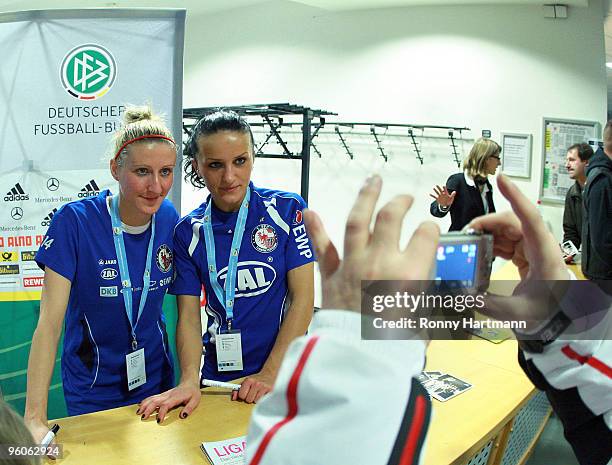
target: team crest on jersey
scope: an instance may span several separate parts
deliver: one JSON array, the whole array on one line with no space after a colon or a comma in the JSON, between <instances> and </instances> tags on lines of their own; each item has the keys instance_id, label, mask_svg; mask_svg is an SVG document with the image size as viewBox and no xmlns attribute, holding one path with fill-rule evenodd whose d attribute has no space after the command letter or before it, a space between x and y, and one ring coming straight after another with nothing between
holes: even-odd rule
<instances>
[{"instance_id":1,"label":"team crest on jersey","mask_svg":"<svg viewBox=\"0 0 612 465\"><path fill-rule=\"evenodd\" d=\"M301 210L297 210L296 213L294 221L293 220L293 225L297 225L301 223L303 219L303 215Z\"/></svg>"},{"instance_id":2,"label":"team crest on jersey","mask_svg":"<svg viewBox=\"0 0 612 465\"><path fill-rule=\"evenodd\" d=\"M251 238L253 247L258 251L264 253L269 253L275 250L278 245L278 237L274 228L268 224L260 224L254 228Z\"/></svg>"},{"instance_id":3,"label":"team crest on jersey","mask_svg":"<svg viewBox=\"0 0 612 465\"><path fill-rule=\"evenodd\" d=\"M156 262L158 269L164 273L168 272L172 266L173 255L171 250L166 244L162 244L157 250L156 255Z\"/></svg>"}]
</instances>

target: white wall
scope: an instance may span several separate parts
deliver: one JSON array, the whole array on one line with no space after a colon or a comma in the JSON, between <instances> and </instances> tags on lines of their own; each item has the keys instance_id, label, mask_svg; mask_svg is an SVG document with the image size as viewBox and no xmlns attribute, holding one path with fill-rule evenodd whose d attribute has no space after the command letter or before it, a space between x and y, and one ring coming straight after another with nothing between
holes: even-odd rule
<instances>
[{"instance_id":1,"label":"white wall","mask_svg":"<svg viewBox=\"0 0 612 465\"><path fill-rule=\"evenodd\" d=\"M185 107L258 103L289 102L337 112L340 120L434 124L470 127L472 139L479 136L482 129L491 129L493 139L499 140L501 132L533 133L533 161L531 181L518 181L523 191L534 201L538 198L541 175L542 116L603 121L606 115L606 92L602 6L600 0L592 0L588 8L570 8L568 20L544 19L541 6L483 6L419 7L333 13L288 2L276 1L206 16L188 16L184 92ZM422 220L432 219L428 210L430 188L457 170L445 142L424 141L425 165L418 164L406 140L394 144L388 164L382 161L371 138L363 137L353 143L357 159L350 161L335 138L324 137L319 146L324 158L313 158L310 181L310 206L322 215L333 238L339 242L347 212L363 179L374 171L384 176L384 198L407 191L417 198L406 223L409 232ZM257 184L299 191L299 162L258 160L255 166L254 180ZM184 212L201 202L202 195L185 186L183 193ZM547 207L544 214L552 221L556 235L561 236L561 207ZM499 211L509 208L497 190L494 198ZM450 221L437 221L445 231ZM471 144L464 144L465 155Z\"/></svg>"}]
</instances>

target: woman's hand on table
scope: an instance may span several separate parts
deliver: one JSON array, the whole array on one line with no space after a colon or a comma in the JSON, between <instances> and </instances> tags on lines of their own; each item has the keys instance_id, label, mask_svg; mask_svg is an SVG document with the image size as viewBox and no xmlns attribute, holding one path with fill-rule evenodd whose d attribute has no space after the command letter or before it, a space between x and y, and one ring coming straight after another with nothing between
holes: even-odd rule
<instances>
[{"instance_id":1,"label":"woman's hand on table","mask_svg":"<svg viewBox=\"0 0 612 465\"><path fill-rule=\"evenodd\" d=\"M34 444L41 444L43 439L50 430L47 422L39 419L24 419L24 422L31 434L34 440ZM56 443L55 439L52 439L49 446L55 445ZM48 457L52 459L57 458L53 455L49 453Z\"/></svg>"},{"instance_id":2,"label":"woman's hand on table","mask_svg":"<svg viewBox=\"0 0 612 465\"><path fill-rule=\"evenodd\" d=\"M27 420L29 419L24 419L25 424L31 433L34 440L34 444L41 444L43 439L47 434L50 430L47 422L39 419L35 419ZM55 444L55 439L53 439L50 444Z\"/></svg>"},{"instance_id":3,"label":"woman's hand on table","mask_svg":"<svg viewBox=\"0 0 612 465\"><path fill-rule=\"evenodd\" d=\"M199 382L183 382L174 388L157 395L151 396L143 400L140 404L136 413L141 416L142 421L148 419L153 413L157 412L157 423L163 422L168 412L172 409L180 405L185 405L178 416L184 420L196 409L199 404L201 397Z\"/></svg>"},{"instance_id":4,"label":"woman's hand on table","mask_svg":"<svg viewBox=\"0 0 612 465\"><path fill-rule=\"evenodd\" d=\"M241 383L241 387L239 391L232 391L232 400L241 400L247 403L256 403L266 394L272 391L275 377L264 369L258 373L248 377Z\"/></svg>"}]
</instances>

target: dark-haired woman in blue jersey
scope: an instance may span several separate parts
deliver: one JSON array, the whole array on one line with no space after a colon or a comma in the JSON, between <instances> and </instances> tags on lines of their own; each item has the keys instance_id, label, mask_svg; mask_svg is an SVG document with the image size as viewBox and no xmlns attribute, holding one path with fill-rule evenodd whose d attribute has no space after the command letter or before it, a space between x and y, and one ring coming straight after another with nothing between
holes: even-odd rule
<instances>
[{"instance_id":1,"label":"dark-haired woman in blue jersey","mask_svg":"<svg viewBox=\"0 0 612 465\"><path fill-rule=\"evenodd\" d=\"M146 417L158 409L157 419L162 422L168 409L181 404L185 405L180 415L183 419L200 403L200 379L227 380L246 377L232 398L255 403L271 389L287 347L292 340L305 333L312 317L314 295L313 272L314 256L301 214L307 205L298 194L256 187L251 181L254 159L253 138L248 122L232 111L219 111L203 118L193 128L185 165L187 177L197 187L206 187L211 194L204 203L180 221L175 231L175 250L176 278L169 292L178 295L179 317L177 328L177 341L182 377L180 384L172 390L143 401L140 411ZM208 323L203 342L200 320L200 294L201 282L206 287ZM204 364L200 372L202 342L205 348Z\"/></svg>"}]
</instances>

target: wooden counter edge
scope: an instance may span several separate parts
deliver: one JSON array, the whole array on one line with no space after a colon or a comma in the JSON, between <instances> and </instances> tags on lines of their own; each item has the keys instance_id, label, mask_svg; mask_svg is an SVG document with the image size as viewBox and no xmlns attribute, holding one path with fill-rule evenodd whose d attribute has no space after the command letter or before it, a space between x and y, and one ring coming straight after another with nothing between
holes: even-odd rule
<instances>
[{"instance_id":1,"label":"wooden counter edge","mask_svg":"<svg viewBox=\"0 0 612 465\"><path fill-rule=\"evenodd\" d=\"M485 436L475 443L453 461L448 464L451 465L464 465L475 455L489 442L496 439L508 424L510 422L515 418L518 413L537 393L537 390L534 386L531 391L524 397L522 401L498 422Z\"/></svg>"}]
</instances>

